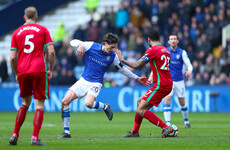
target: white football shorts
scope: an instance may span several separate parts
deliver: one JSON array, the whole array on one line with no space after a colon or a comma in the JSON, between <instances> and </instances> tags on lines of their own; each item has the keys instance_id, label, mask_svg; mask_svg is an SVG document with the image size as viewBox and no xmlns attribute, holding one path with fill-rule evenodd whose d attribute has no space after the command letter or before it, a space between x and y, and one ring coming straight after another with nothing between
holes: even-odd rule
<instances>
[{"instance_id":1,"label":"white football shorts","mask_svg":"<svg viewBox=\"0 0 230 150\"><path fill-rule=\"evenodd\" d=\"M184 80L180 81L173 81L173 86L172 90L169 94L168 96L173 96L173 93L175 93L175 95L179 98L184 98L185 96L185 85Z\"/></svg>"},{"instance_id":2,"label":"white football shorts","mask_svg":"<svg viewBox=\"0 0 230 150\"><path fill-rule=\"evenodd\" d=\"M77 95L78 99L80 99L86 95L86 94L90 94L96 97L98 96L102 86L102 84L98 82L91 82L87 81L83 78L81 77L78 81L69 88L69 90L72 90Z\"/></svg>"}]
</instances>

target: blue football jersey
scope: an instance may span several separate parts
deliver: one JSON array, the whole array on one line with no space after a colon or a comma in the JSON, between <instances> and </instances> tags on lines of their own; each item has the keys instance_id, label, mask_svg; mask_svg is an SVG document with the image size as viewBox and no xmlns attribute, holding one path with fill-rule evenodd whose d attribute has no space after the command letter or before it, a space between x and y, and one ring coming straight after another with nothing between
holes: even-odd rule
<instances>
[{"instance_id":1,"label":"blue football jersey","mask_svg":"<svg viewBox=\"0 0 230 150\"><path fill-rule=\"evenodd\" d=\"M178 47L177 47L175 51L171 49L173 48L169 47L167 48L170 52L171 58L171 62L169 66L170 70L170 73L173 81L179 81L183 80L183 76L182 72L183 64L184 63L183 60L182 56L183 50L184 49L182 49Z\"/></svg>"},{"instance_id":2,"label":"blue football jersey","mask_svg":"<svg viewBox=\"0 0 230 150\"><path fill-rule=\"evenodd\" d=\"M103 83L103 78L105 73L108 69L109 67L114 61L116 54L113 52L109 53L109 54L103 51L102 50L102 44L97 43L93 42L92 46L85 52L85 68L83 73L82 76L84 79L90 82L98 82Z\"/></svg>"}]
</instances>

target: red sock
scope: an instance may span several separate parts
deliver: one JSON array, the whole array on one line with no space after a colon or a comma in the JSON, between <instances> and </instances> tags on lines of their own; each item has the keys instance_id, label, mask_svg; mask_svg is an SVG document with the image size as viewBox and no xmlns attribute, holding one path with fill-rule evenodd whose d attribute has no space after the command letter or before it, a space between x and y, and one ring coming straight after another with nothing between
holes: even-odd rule
<instances>
[{"instance_id":1,"label":"red sock","mask_svg":"<svg viewBox=\"0 0 230 150\"><path fill-rule=\"evenodd\" d=\"M144 116L143 117L149 120L149 121L157 126L161 127L163 129L167 127L169 127L160 119L152 112L148 110L147 109L144 113Z\"/></svg>"},{"instance_id":2,"label":"red sock","mask_svg":"<svg viewBox=\"0 0 230 150\"><path fill-rule=\"evenodd\" d=\"M18 139L19 135L19 131L25 119L26 115L26 114L28 107L22 104L19 109L17 113L16 119L15 122L15 126L14 130L13 137L17 137Z\"/></svg>"},{"instance_id":3,"label":"red sock","mask_svg":"<svg viewBox=\"0 0 230 150\"><path fill-rule=\"evenodd\" d=\"M139 129L141 125L143 118L144 117L139 116L136 112L135 116L133 128L131 132L131 133L135 134L139 132Z\"/></svg>"},{"instance_id":4,"label":"red sock","mask_svg":"<svg viewBox=\"0 0 230 150\"><path fill-rule=\"evenodd\" d=\"M36 109L34 116L33 123L33 130L32 139L33 139L37 141L39 140L38 136L42 125L43 120L44 112L43 110Z\"/></svg>"}]
</instances>

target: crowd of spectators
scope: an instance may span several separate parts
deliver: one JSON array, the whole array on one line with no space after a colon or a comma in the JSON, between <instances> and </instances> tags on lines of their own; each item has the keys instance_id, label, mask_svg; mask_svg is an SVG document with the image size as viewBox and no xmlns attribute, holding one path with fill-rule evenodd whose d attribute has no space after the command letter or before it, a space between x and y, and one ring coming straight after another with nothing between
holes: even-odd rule
<instances>
[{"instance_id":1,"label":"crowd of spectators","mask_svg":"<svg viewBox=\"0 0 230 150\"><path fill-rule=\"evenodd\" d=\"M135 61L142 57L149 45L147 41L147 34L150 28L154 28L159 31L162 44L169 46L167 42L169 33L178 33L179 42L179 46L187 52L194 69L193 68L192 78L186 79L186 86L201 85L211 85L230 84L230 38L226 42L226 48L223 48L221 44L222 30L223 27L230 23L230 0L121 0L118 11L114 11L113 7L105 7L105 13L102 14L98 13L96 7L91 13L91 20L86 24L77 26L72 38L84 41L89 41L102 42L103 36L105 33L112 32L118 34L120 38L119 48L127 59L130 61ZM67 44L62 44L62 47L57 49L57 57L54 72L54 78L50 81L51 85L69 85L75 82L80 76L84 68L84 58L80 58L74 54L75 49ZM123 76L111 69L105 76L104 85L105 87L116 86L136 86L140 84ZM132 70L136 75L149 77L148 76L151 70L150 65L148 64L138 70Z\"/></svg>"}]
</instances>

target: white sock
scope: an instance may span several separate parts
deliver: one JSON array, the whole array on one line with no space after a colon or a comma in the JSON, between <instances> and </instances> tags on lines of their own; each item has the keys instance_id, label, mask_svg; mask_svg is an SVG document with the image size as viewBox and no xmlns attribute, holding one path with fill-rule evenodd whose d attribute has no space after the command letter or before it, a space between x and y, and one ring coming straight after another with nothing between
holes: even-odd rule
<instances>
[{"instance_id":1,"label":"white sock","mask_svg":"<svg viewBox=\"0 0 230 150\"><path fill-rule=\"evenodd\" d=\"M186 104L185 106L181 106L181 111L184 121L185 124L189 123L188 116L188 110Z\"/></svg>"},{"instance_id":2,"label":"white sock","mask_svg":"<svg viewBox=\"0 0 230 150\"><path fill-rule=\"evenodd\" d=\"M171 125L171 105L169 104L164 104L164 117L167 125Z\"/></svg>"},{"instance_id":3,"label":"white sock","mask_svg":"<svg viewBox=\"0 0 230 150\"><path fill-rule=\"evenodd\" d=\"M63 117L64 115L63 122L64 132L70 134L69 128L70 114L69 106L64 106L63 111Z\"/></svg>"}]
</instances>

